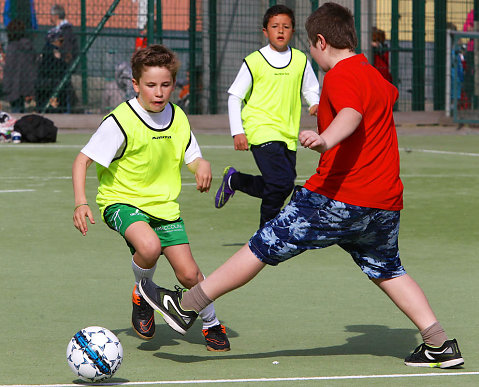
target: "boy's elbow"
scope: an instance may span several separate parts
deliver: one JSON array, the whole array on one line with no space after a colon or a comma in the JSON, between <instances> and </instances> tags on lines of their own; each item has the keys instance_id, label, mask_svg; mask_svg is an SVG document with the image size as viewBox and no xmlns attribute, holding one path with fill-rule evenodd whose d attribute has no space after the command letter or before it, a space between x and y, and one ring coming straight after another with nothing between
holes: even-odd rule
<instances>
[{"instance_id":1,"label":"boy's elbow","mask_svg":"<svg viewBox=\"0 0 479 387\"><path fill-rule=\"evenodd\" d=\"M351 127L355 129L353 131L359 126L362 121L363 117L361 113L356 110L352 108L346 108L344 109Z\"/></svg>"}]
</instances>

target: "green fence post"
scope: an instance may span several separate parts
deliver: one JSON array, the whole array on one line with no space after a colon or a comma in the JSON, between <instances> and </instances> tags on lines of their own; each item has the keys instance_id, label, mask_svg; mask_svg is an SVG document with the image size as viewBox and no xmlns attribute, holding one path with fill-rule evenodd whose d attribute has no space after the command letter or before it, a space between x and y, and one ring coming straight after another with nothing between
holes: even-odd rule
<instances>
[{"instance_id":1,"label":"green fence post","mask_svg":"<svg viewBox=\"0 0 479 387\"><path fill-rule=\"evenodd\" d=\"M358 43L357 41L356 53L361 53L361 1L359 0L355 0L354 3L354 19L357 38Z\"/></svg>"},{"instance_id":2,"label":"green fence post","mask_svg":"<svg viewBox=\"0 0 479 387\"><path fill-rule=\"evenodd\" d=\"M434 110L445 110L445 98L446 64L446 6L447 8L446 0L436 0L434 3L434 79L433 87L434 100Z\"/></svg>"},{"instance_id":3,"label":"green fence post","mask_svg":"<svg viewBox=\"0 0 479 387\"><path fill-rule=\"evenodd\" d=\"M210 93L209 91L210 98L210 102L209 102L211 114L217 114L217 99L218 85L217 62L217 0L209 0L208 5L209 29L209 47L210 51L209 60L209 67Z\"/></svg>"},{"instance_id":4,"label":"green fence post","mask_svg":"<svg viewBox=\"0 0 479 387\"><path fill-rule=\"evenodd\" d=\"M88 103L89 98L88 93L88 70L87 57L86 53L82 52L80 61L81 81L82 99L82 103L85 107ZM81 0L81 31L80 42L82 48L86 45L86 34L87 30L86 19L86 0Z\"/></svg>"},{"instance_id":5,"label":"green fence post","mask_svg":"<svg viewBox=\"0 0 479 387\"><path fill-rule=\"evenodd\" d=\"M425 84L425 0L416 0L412 2L413 4L412 21L413 27L413 72L412 95L412 111L419 111L424 110Z\"/></svg>"},{"instance_id":6,"label":"green fence post","mask_svg":"<svg viewBox=\"0 0 479 387\"><path fill-rule=\"evenodd\" d=\"M190 0L189 30L189 83L190 87L189 104L189 114L197 114L197 98L198 94L197 89L196 59L196 0Z\"/></svg>"},{"instance_id":7,"label":"green fence post","mask_svg":"<svg viewBox=\"0 0 479 387\"><path fill-rule=\"evenodd\" d=\"M472 87L473 91L472 101L472 108L475 109L478 107L479 97L478 95L479 91L479 72L474 69L474 83L473 81L474 86ZM479 0L474 0L474 32L477 32L479 29ZM473 59L471 64L472 68L476 69L477 63L477 58L476 54L479 49L478 47L479 43L479 39L474 39L474 52Z\"/></svg>"},{"instance_id":8,"label":"green fence post","mask_svg":"<svg viewBox=\"0 0 479 387\"><path fill-rule=\"evenodd\" d=\"M155 42L154 41L155 36L154 29L154 16L155 4L155 0L148 0L147 5L147 39L148 45L150 45Z\"/></svg>"},{"instance_id":9,"label":"green fence post","mask_svg":"<svg viewBox=\"0 0 479 387\"><path fill-rule=\"evenodd\" d=\"M393 84L397 87L400 81L399 78L399 35L398 31L399 27L399 17L398 0L392 0L391 3L391 51L390 49L391 57L391 75L392 73Z\"/></svg>"},{"instance_id":10,"label":"green fence post","mask_svg":"<svg viewBox=\"0 0 479 387\"><path fill-rule=\"evenodd\" d=\"M155 0L157 1L156 14L157 19L156 20L156 41L161 44L163 44L163 34L162 13L162 1L160 0Z\"/></svg>"},{"instance_id":11,"label":"green fence post","mask_svg":"<svg viewBox=\"0 0 479 387\"><path fill-rule=\"evenodd\" d=\"M269 7L271 7L277 4L277 1L275 0L269 0Z\"/></svg>"}]
</instances>

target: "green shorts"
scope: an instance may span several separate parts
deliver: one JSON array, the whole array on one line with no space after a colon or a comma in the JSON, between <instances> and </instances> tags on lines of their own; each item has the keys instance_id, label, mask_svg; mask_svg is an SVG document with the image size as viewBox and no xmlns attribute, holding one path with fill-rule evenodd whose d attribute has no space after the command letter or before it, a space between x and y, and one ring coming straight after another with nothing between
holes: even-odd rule
<instances>
[{"instance_id":1,"label":"green shorts","mask_svg":"<svg viewBox=\"0 0 479 387\"><path fill-rule=\"evenodd\" d=\"M180 218L174 221L170 221L154 218L135 207L124 204L114 204L106 208L104 212L104 220L108 226L122 235L126 242L132 254L134 254L136 250L125 237L126 229L132 224L139 221L143 221L149 224L159 238L163 247L189 243L183 220Z\"/></svg>"}]
</instances>

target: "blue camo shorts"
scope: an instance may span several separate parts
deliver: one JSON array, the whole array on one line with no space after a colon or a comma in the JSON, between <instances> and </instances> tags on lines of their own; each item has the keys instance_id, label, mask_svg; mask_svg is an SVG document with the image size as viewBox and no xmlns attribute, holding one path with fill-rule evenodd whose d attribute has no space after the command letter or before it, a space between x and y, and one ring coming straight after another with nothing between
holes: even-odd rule
<instances>
[{"instance_id":1,"label":"blue camo shorts","mask_svg":"<svg viewBox=\"0 0 479 387\"><path fill-rule=\"evenodd\" d=\"M400 219L400 211L391 211L351 205L339 201L333 200L302 187L296 187L291 200L275 218L267 223L252 236L249 242L249 246L253 253L264 263L275 266L307 250L324 248L336 244L349 253L355 262L368 277L378 279L394 278L406 274L399 257L398 238Z\"/></svg>"}]
</instances>

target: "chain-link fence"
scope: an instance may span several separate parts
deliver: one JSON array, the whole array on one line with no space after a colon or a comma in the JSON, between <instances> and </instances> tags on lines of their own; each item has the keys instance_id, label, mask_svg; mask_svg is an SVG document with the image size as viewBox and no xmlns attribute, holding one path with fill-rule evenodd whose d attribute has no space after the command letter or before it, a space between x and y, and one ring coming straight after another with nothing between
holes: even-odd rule
<instances>
[{"instance_id":1,"label":"chain-link fence","mask_svg":"<svg viewBox=\"0 0 479 387\"><path fill-rule=\"evenodd\" d=\"M182 64L177 80L178 86L173 99L191 114L227 113L227 92L245 56L267 44L262 31L262 17L268 7L277 3L285 4L295 11L296 30L291 44L309 55L304 23L308 15L325 1L311 0L102 0L78 0L74 1L56 0L0 0L0 9L4 10L3 25L1 32L3 77L1 81L3 110L25 110L100 113L106 112L133 94L129 80L129 60L136 47L155 42L165 44L177 52ZM452 70L448 72L447 31L453 27L461 32L471 20L470 12L479 0L452 0L446 1L418 0L372 1L345 0L337 2L353 10L360 45L357 51L365 53L371 62L399 88L399 99L395 109L402 111L419 110L441 110L457 108L450 86ZM57 36L62 15L71 24L77 51L68 49L72 44L68 33L62 32ZM464 63L469 59L468 77L474 77L473 50ZM467 43L467 38L456 41L460 46ZM461 85L467 89L468 80Z\"/></svg>"}]
</instances>

